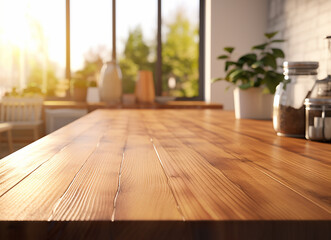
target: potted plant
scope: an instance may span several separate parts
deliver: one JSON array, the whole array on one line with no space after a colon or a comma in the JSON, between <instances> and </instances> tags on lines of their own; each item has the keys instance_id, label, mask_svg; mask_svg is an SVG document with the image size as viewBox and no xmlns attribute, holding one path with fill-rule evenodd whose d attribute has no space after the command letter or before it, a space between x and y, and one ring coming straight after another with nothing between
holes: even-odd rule
<instances>
[{"instance_id":1,"label":"potted plant","mask_svg":"<svg viewBox=\"0 0 331 240\"><path fill-rule=\"evenodd\" d=\"M71 79L71 95L73 100L76 101L86 101L88 85L88 81L85 79L81 77L75 77Z\"/></svg>"},{"instance_id":2,"label":"potted plant","mask_svg":"<svg viewBox=\"0 0 331 240\"><path fill-rule=\"evenodd\" d=\"M237 87L234 90L234 101L236 118L270 119L272 116L273 95L278 84L283 81L283 74L277 72L277 59L285 57L284 52L278 48L272 48L273 43L283 42L285 40L279 39L273 39L278 32L274 32L270 33L265 33L266 42L252 47L250 52L239 57L238 60L231 60L231 55L234 51L234 47L225 47L224 50L227 53L219 56L218 59L225 60L225 67L226 77L214 79L213 81L224 80L233 84Z\"/></svg>"},{"instance_id":3,"label":"potted plant","mask_svg":"<svg viewBox=\"0 0 331 240\"><path fill-rule=\"evenodd\" d=\"M97 82L94 80L90 80L92 81L89 81L87 92L87 96L86 101L90 103L96 102L100 102L99 90L97 86Z\"/></svg>"}]
</instances>

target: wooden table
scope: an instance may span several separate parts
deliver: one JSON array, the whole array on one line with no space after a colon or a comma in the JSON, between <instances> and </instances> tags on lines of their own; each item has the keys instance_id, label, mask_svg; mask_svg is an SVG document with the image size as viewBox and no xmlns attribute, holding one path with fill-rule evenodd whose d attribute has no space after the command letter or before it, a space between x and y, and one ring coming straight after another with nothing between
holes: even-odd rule
<instances>
[{"instance_id":1,"label":"wooden table","mask_svg":"<svg viewBox=\"0 0 331 240\"><path fill-rule=\"evenodd\" d=\"M72 238L109 239L331 239L331 166L331 144L275 136L271 121L235 120L233 112L214 110L97 110L55 132L0 160L0 239L12 238L25 239L55 238L60 239Z\"/></svg>"}]
</instances>

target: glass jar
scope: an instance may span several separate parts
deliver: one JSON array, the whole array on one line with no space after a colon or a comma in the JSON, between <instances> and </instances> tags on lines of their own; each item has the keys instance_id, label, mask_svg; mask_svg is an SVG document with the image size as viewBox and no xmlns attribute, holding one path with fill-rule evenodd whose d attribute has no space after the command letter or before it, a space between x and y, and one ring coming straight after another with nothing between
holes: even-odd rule
<instances>
[{"instance_id":1,"label":"glass jar","mask_svg":"<svg viewBox=\"0 0 331 240\"><path fill-rule=\"evenodd\" d=\"M331 142L331 36L327 36L326 38L328 45L327 70L327 77L324 79L316 81L310 93L305 100L306 116L306 131L305 135L306 139L320 141L324 141Z\"/></svg>"},{"instance_id":2,"label":"glass jar","mask_svg":"<svg viewBox=\"0 0 331 240\"><path fill-rule=\"evenodd\" d=\"M330 75L325 79L321 80L317 80L309 96L305 99L306 113L306 133L305 135L306 139L320 141L326 141L331 142L331 77Z\"/></svg>"},{"instance_id":3,"label":"glass jar","mask_svg":"<svg viewBox=\"0 0 331 240\"><path fill-rule=\"evenodd\" d=\"M279 136L300 137L305 138L305 111L304 102L317 78L317 70L319 65L318 62L286 62L283 63L284 75L284 81L277 86L274 98L273 124L275 130Z\"/></svg>"}]
</instances>

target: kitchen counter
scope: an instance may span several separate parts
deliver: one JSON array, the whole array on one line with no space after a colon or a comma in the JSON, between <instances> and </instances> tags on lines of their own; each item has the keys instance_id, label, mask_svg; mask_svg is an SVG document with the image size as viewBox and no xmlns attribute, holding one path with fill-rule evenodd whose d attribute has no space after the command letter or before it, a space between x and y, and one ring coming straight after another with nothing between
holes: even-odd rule
<instances>
[{"instance_id":1,"label":"kitchen counter","mask_svg":"<svg viewBox=\"0 0 331 240\"><path fill-rule=\"evenodd\" d=\"M214 110L114 110L97 110L8 156L0 161L0 239L15 238L36 238L75 239L79 238L102 239L289 239L330 239L331 233L331 144L314 142L301 139L280 137L275 134L271 121L247 120L235 120L233 112Z\"/></svg>"}]
</instances>

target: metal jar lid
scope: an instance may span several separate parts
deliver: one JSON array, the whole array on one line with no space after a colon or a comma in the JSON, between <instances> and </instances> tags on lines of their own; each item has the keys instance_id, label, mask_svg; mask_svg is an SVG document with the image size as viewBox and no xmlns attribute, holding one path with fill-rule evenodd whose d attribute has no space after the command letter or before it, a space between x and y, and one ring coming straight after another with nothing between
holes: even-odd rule
<instances>
[{"instance_id":1,"label":"metal jar lid","mask_svg":"<svg viewBox=\"0 0 331 240\"><path fill-rule=\"evenodd\" d=\"M327 98L327 97L325 98L306 98L304 103L306 106L313 105L324 105L331 106L331 98Z\"/></svg>"},{"instance_id":2,"label":"metal jar lid","mask_svg":"<svg viewBox=\"0 0 331 240\"><path fill-rule=\"evenodd\" d=\"M317 69L319 66L319 62L313 61L284 61L283 64L283 68L294 69Z\"/></svg>"},{"instance_id":3,"label":"metal jar lid","mask_svg":"<svg viewBox=\"0 0 331 240\"><path fill-rule=\"evenodd\" d=\"M319 64L320 63L311 61L303 62L305 61L297 62L292 62L285 61L283 64L284 75L317 75L317 70L319 66Z\"/></svg>"}]
</instances>

